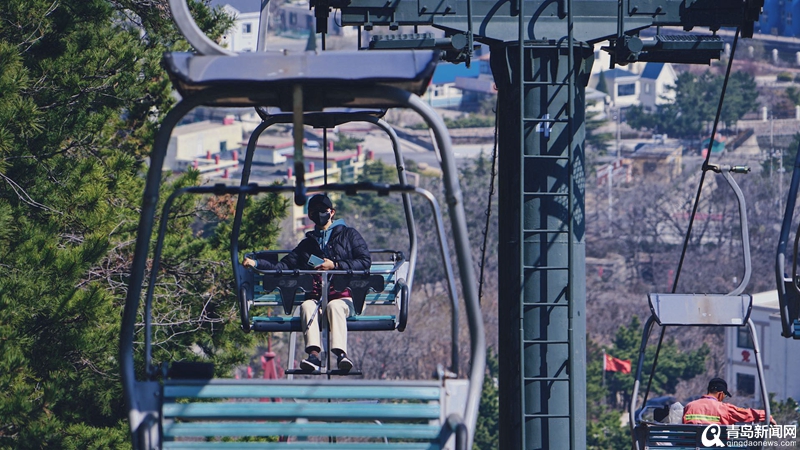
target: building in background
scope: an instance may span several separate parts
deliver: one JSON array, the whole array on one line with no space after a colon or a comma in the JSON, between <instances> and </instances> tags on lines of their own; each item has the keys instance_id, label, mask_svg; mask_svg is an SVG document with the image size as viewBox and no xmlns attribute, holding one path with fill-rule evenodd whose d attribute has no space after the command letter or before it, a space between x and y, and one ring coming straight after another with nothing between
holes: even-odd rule
<instances>
[{"instance_id":1,"label":"building in background","mask_svg":"<svg viewBox=\"0 0 800 450\"><path fill-rule=\"evenodd\" d=\"M497 90L489 62L489 53L487 52L475 59L472 63L478 67L478 75L474 77L474 72L470 72L464 75L456 75L454 82L455 87L461 90L462 95L461 104L461 108L465 110L473 110L480 106L481 102L489 98L496 102Z\"/></svg>"},{"instance_id":2,"label":"building in background","mask_svg":"<svg viewBox=\"0 0 800 450\"><path fill-rule=\"evenodd\" d=\"M777 401L784 401L788 398L800 400L800 380L797 376L800 371L800 341L781 337L782 329L779 310L777 290L753 294L753 305L750 317L754 322L761 352L768 394L774 394ZM727 327L725 333L725 352L726 358L725 375L731 393L737 397L753 397L755 406L762 404L753 342L750 337L747 327ZM736 399L737 405L741 401Z\"/></svg>"},{"instance_id":3,"label":"building in background","mask_svg":"<svg viewBox=\"0 0 800 450\"><path fill-rule=\"evenodd\" d=\"M215 121L203 121L177 126L172 132L164 164L165 169L176 171L185 171L192 167L201 172L215 171L237 166L243 134L242 123L234 121L233 117L228 117L221 122Z\"/></svg>"},{"instance_id":4,"label":"building in background","mask_svg":"<svg viewBox=\"0 0 800 450\"><path fill-rule=\"evenodd\" d=\"M456 81L459 77L463 79L459 82L463 86L466 82L463 78L478 79L481 72L480 66L487 63L480 61L474 61L468 69L465 64L441 63L437 65L430 84L422 99L433 107L440 108L451 108L455 109L460 108L463 95L462 90L457 86Z\"/></svg>"},{"instance_id":5,"label":"building in background","mask_svg":"<svg viewBox=\"0 0 800 450\"><path fill-rule=\"evenodd\" d=\"M658 105L673 103L675 99L675 92L669 88L675 85L677 78L677 74L670 63L659 63L649 62L646 65L639 78L640 90L639 101L640 105L649 110L653 110Z\"/></svg>"},{"instance_id":6,"label":"building in background","mask_svg":"<svg viewBox=\"0 0 800 450\"><path fill-rule=\"evenodd\" d=\"M256 0L211 0L211 7L221 6L227 13L235 18L234 26L225 33L222 37L221 44L233 51L240 52L251 52L256 51L261 2Z\"/></svg>"},{"instance_id":7,"label":"building in background","mask_svg":"<svg viewBox=\"0 0 800 450\"><path fill-rule=\"evenodd\" d=\"M602 72L611 102L612 107L623 108L639 104L640 87L639 82L640 75L624 69L616 68Z\"/></svg>"},{"instance_id":8,"label":"building in background","mask_svg":"<svg viewBox=\"0 0 800 450\"><path fill-rule=\"evenodd\" d=\"M669 139L664 135L655 135L653 142L639 144L630 155L627 155L632 165L632 177L635 179L647 178L653 176L663 179L670 180L681 174L682 170L682 161L683 147L678 140L673 139Z\"/></svg>"},{"instance_id":9,"label":"building in background","mask_svg":"<svg viewBox=\"0 0 800 450\"><path fill-rule=\"evenodd\" d=\"M358 181L358 177L362 172L367 161L373 158L372 152L364 152L361 145L354 151L346 151L328 152L327 159L327 175L324 169L325 158L322 151L312 151L308 150L304 153L305 167L305 184L309 187L324 185L327 176L327 183L353 183ZM294 232L300 237L314 225L308 218L306 206L298 206L291 202L289 214L291 219ZM293 169L293 155L289 153L288 158L289 162L287 172L286 183L294 186L295 180Z\"/></svg>"},{"instance_id":10,"label":"building in background","mask_svg":"<svg viewBox=\"0 0 800 450\"><path fill-rule=\"evenodd\" d=\"M237 52L253 52L257 50L257 45L261 8L261 2L257 0L210 0L211 7L222 7L227 13L235 18L234 26L227 33L222 36L222 42L227 48ZM275 35L282 35L305 39L311 30L315 30L315 22L314 11L309 9L308 1L296 1L281 4L276 11L273 7L268 23L269 33ZM338 36L355 36L358 30L354 27L340 27L335 19L335 14L331 14L328 19L328 25L329 35Z\"/></svg>"}]
</instances>

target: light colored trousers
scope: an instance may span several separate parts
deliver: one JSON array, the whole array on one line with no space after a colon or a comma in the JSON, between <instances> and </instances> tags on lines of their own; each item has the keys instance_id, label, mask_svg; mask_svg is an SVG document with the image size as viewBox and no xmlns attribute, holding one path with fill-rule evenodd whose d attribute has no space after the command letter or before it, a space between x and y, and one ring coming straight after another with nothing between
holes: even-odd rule
<instances>
[{"instance_id":1,"label":"light colored trousers","mask_svg":"<svg viewBox=\"0 0 800 450\"><path fill-rule=\"evenodd\" d=\"M327 306L327 315L331 338L331 349L347 353L347 325L346 320L349 316L354 315L354 306L351 298L341 298L328 301ZM315 347L318 349L322 349L321 342L319 321L320 313L314 314L318 304L315 300L305 300L301 306L301 322L304 334L306 353L311 348Z\"/></svg>"}]
</instances>

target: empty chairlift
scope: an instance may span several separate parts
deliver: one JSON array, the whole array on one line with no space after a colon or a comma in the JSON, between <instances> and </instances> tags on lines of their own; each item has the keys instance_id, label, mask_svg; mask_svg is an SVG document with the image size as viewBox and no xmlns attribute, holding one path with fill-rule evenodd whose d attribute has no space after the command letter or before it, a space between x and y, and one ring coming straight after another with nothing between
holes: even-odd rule
<instances>
[{"instance_id":1,"label":"empty chairlift","mask_svg":"<svg viewBox=\"0 0 800 450\"><path fill-rule=\"evenodd\" d=\"M767 391L764 380L762 359L754 324L750 317L752 302L751 295L743 293L751 275L751 265L745 200L731 173L746 173L750 169L739 166L724 166L708 165L709 169L721 174L734 191L739 204L745 272L739 285L728 294L695 294L651 293L648 297L651 314L645 324L636 369L629 413L634 449L641 450L663 446L679 449L706 448L701 444L707 425L691 425L679 423L666 423L644 420L636 415L645 359L645 351L653 326L657 324L662 327L661 340L666 326L675 327L697 326L706 327L736 327L747 326L753 342L760 384L761 397L765 404L766 418L765 424L769 424L770 414ZM653 374L657 367L660 346L659 342L642 404L646 405ZM727 429L723 426L718 437L727 441Z\"/></svg>"},{"instance_id":2,"label":"empty chairlift","mask_svg":"<svg viewBox=\"0 0 800 450\"><path fill-rule=\"evenodd\" d=\"M151 154L121 330L120 353L123 390L135 449L231 448L361 449L471 449L485 367L485 341L460 189L450 140L442 121L417 95L425 91L439 56L436 51L260 52L239 55L220 48L201 33L190 17L185 0L171 0L171 8L181 30L198 53L174 53L165 55L165 65L181 99L164 119ZM461 283L461 293L469 327L471 364L468 377L458 379L442 378L430 381L403 381L331 379L320 377L310 380L282 380L211 378L211 373L186 377L177 363L165 372L157 367L170 367L170 361L152 362L151 313L169 207L182 194L237 195L242 197L267 192L292 192L298 205L305 201L307 189L299 172L295 186L260 186L256 185L193 187L178 190L166 201L153 256L150 281L144 300L140 302L168 142L174 126L196 106L249 107L276 107L291 113L296 130L306 121L306 110L327 111L331 108L409 108L420 114L433 131L442 162L443 178ZM403 277L409 286L413 270L401 274L404 265L413 266L413 250L409 262L395 251L387 252L387 264L353 276L379 276L373 286L394 284L398 298L404 298ZM257 320L249 314L256 301L255 278L236 269L243 323L255 328L276 326L273 322ZM318 191L352 193L371 191L421 196L437 209L431 195L406 184L384 185L322 185ZM144 361L135 362L135 336L140 319L140 303L144 305ZM402 329L402 307L394 319L375 319L381 327ZM295 297L290 294L275 304L280 309L291 307ZM302 142L295 134L295 148L302 159ZM237 248L233 245L232 258L238 265ZM261 402L260 399L279 399L283 402ZM269 436L281 438L263 442Z\"/></svg>"}]
</instances>

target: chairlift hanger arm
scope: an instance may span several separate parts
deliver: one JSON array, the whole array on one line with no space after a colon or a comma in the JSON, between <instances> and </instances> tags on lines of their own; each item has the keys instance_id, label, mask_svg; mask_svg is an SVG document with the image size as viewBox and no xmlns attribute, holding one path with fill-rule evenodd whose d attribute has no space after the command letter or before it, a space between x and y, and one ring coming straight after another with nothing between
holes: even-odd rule
<instances>
[{"instance_id":1,"label":"chairlift hanger arm","mask_svg":"<svg viewBox=\"0 0 800 450\"><path fill-rule=\"evenodd\" d=\"M743 258L744 258L744 274L738 286L727 295L738 295L742 293L748 284L752 272L749 241L749 234L745 198L740 188L731 174L733 173L742 174L746 174L750 172L750 167L742 165L735 166L712 164L705 162L702 169L705 171L709 170L721 174L733 191L737 199L741 226Z\"/></svg>"},{"instance_id":2,"label":"chairlift hanger arm","mask_svg":"<svg viewBox=\"0 0 800 450\"><path fill-rule=\"evenodd\" d=\"M799 327L795 324L800 318L800 289L794 276L787 278L785 263L786 263L786 248L791 230L800 181L800 147L795 158L794 167L783 218L776 258L776 278L779 300L782 331L781 335L787 338L792 337L796 339L800 338ZM798 247L796 234L793 262L793 273L796 273L798 261ZM796 232L800 232L800 228Z\"/></svg>"}]
</instances>

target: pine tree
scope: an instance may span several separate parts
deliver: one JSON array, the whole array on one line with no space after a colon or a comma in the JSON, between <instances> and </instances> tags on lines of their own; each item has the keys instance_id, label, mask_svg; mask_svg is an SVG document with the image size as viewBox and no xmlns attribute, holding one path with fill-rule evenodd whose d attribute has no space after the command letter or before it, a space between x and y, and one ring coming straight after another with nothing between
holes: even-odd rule
<instances>
[{"instance_id":1,"label":"pine tree","mask_svg":"<svg viewBox=\"0 0 800 450\"><path fill-rule=\"evenodd\" d=\"M615 449L622 450L630 448L631 440L628 426L622 427L620 420L622 415L627 413L633 386L634 373L608 372L604 374L602 368L603 353L601 347L590 339L587 339L587 449ZM650 398L661 395L674 394L677 383L682 379L687 380L705 372L705 359L709 352L707 345L703 344L699 349L685 352L681 351L672 339L662 343L657 367L650 393ZM638 348L641 341L641 323L637 316L633 316L628 326L623 325L618 328L614 341L614 345L607 349L608 354L624 360L631 360L634 366L638 358ZM642 389L646 387L656 347L652 345L646 349L643 376L644 382ZM617 393L625 399L622 405L616 405Z\"/></svg>"},{"instance_id":2,"label":"pine tree","mask_svg":"<svg viewBox=\"0 0 800 450\"><path fill-rule=\"evenodd\" d=\"M119 324L143 188L142 170L159 120L171 105L170 84L160 66L161 55L168 49L187 48L160 9L135 0L111 3L100 0L10 0L0 3L0 139L0 392L0 448L126 448L129 432L121 394L118 361ZM158 327L156 357L184 359L203 357L218 363L218 372L228 370L231 364L244 359L238 347L250 342L229 319L235 315L225 244L192 232L192 227L209 199L191 199L179 205L178 221L170 228L162 271L173 283L158 286L156 311L178 321L172 327ZM192 6L203 29L217 34L231 22L199 3ZM196 174L189 174L167 185L165 194L175 187L198 182Z\"/></svg>"},{"instance_id":3,"label":"pine tree","mask_svg":"<svg viewBox=\"0 0 800 450\"><path fill-rule=\"evenodd\" d=\"M479 413L473 443L473 450L491 450L499 448L499 390L497 384L497 378L499 374L499 364L496 353L488 348L487 355L487 371L484 380L481 399L479 407Z\"/></svg>"}]
</instances>

